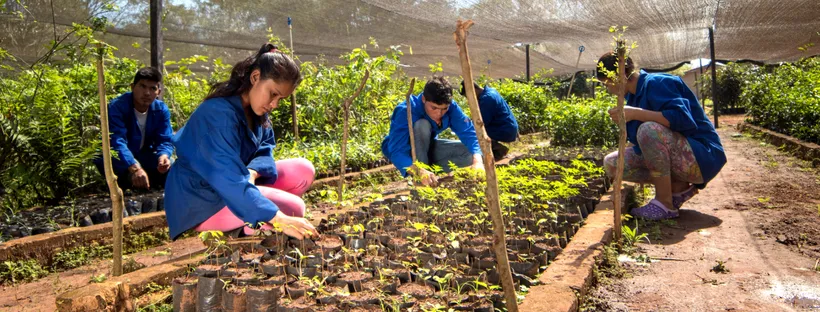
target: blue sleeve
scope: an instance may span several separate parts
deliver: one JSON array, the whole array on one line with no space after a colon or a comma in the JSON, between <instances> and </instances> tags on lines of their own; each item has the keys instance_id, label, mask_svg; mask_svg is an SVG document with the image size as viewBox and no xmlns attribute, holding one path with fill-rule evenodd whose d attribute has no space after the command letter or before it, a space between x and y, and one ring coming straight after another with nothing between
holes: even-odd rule
<instances>
[{"instance_id":1,"label":"blue sleeve","mask_svg":"<svg viewBox=\"0 0 820 312\"><path fill-rule=\"evenodd\" d=\"M453 131L472 154L482 154L478 141L475 129L471 119L467 116L455 102L450 105L451 109L447 112L450 116L450 125Z\"/></svg>"},{"instance_id":2,"label":"blue sleeve","mask_svg":"<svg viewBox=\"0 0 820 312\"><path fill-rule=\"evenodd\" d=\"M678 132L682 132L696 129L697 125L693 117L689 108L690 103L688 99L684 98L679 89L679 84L683 84L680 78L664 77L662 79L654 80L647 84L649 96L647 100L651 110L661 112L664 117L669 121L671 130Z\"/></svg>"},{"instance_id":3,"label":"blue sleeve","mask_svg":"<svg viewBox=\"0 0 820 312\"><path fill-rule=\"evenodd\" d=\"M127 135L127 131L124 114L120 108L119 102L116 98L109 106L108 112L110 140L111 149L117 152L120 161L125 163L125 167L129 167L133 165L137 162L132 153L128 147Z\"/></svg>"},{"instance_id":4,"label":"blue sleeve","mask_svg":"<svg viewBox=\"0 0 820 312\"><path fill-rule=\"evenodd\" d=\"M240 137L236 127L226 126L214 126L215 122L209 124L200 124L195 134L199 152L196 158L190 162L193 170L207 181L225 202L232 213L242 220L254 226L261 222L268 222L275 216L279 209L274 203L263 196L257 187L249 182L249 172L240 157Z\"/></svg>"},{"instance_id":5,"label":"blue sleeve","mask_svg":"<svg viewBox=\"0 0 820 312\"><path fill-rule=\"evenodd\" d=\"M267 128L263 130L263 135L260 146L247 166L248 169L255 170L259 175L259 183L270 184L275 182L278 176L278 174L273 155L273 151L275 146L275 138L272 129Z\"/></svg>"},{"instance_id":6,"label":"blue sleeve","mask_svg":"<svg viewBox=\"0 0 820 312\"><path fill-rule=\"evenodd\" d=\"M157 134L157 153L160 155L165 155L169 157L173 154L173 145L171 141L173 136L173 131L171 123L171 116L167 106L163 104L162 107L163 108L162 113L163 119Z\"/></svg>"},{"instance_id":7,"label":"blue sleeve","mask_svg":"<svg viewBox=\"0 0 820 312\"><path fill-rule=\"evenodd\" d=\"M391 122L386 144L390 155L386 155L404 177L408 176L405 169L413 165L411 151L409 132L409 128L407 122L407 105L401 104L395 108L391 118Z\"/></svg>"}]
</instances>

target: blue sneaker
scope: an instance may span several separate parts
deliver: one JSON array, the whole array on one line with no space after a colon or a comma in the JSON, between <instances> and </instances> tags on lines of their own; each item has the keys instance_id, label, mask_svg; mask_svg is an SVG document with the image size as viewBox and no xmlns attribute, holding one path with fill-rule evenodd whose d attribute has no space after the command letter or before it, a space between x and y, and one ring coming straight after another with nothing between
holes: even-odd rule
<instances>
[{"instance_id":1,"label":"blue sneaker","mask_svg":"<svg viewBox=\"0 0 820 312\"><path fill-rule=\"evenodd\" d=\"M653 199L647 204L643 206L638 208L632 209L630 213L632 216L650 220L662 220L667 219L678 218L679 214L677 210L671 210L664 206L662 203L655 199Z\"/></svg>"}]
</instances>

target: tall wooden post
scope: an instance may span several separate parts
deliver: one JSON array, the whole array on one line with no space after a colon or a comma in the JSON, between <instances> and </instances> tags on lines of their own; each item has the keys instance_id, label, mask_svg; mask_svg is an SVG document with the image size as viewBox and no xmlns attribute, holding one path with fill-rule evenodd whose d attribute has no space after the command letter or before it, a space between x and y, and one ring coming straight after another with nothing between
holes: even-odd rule
<instances>
[{"instance_id":1,"label":"tall wooden post","mask_svg":"<svg viewBox=\"0 0 820 312\"><path fill-rule=\"evenodd\" d=\"M530 44L526 44L526 81L529 82L530 82Z\"/></svg>"},{"instance_id":2,"label":"tall wooden post","mask_svg":"<svg viewBox=\"0 0 820 312\"><path fill-rule=\"evenodd\" d=\"M613 227L614 241L620 244L621 234L621 215L622 211L621 188L624 166L624 155L626 144L626 131L624 111L626 86L627 82L625 67L626 48L624 40L619 40L616 47L616 51L618 59L618 83L619 89L618 94L617 109L619 132L619 139L617 165L613 190L614 204L614 218Z\"/></svg>"},{"instance_id":3,"label":"tall wooden post","mask_svg":"<svg viewBox=\"0 0 820 312\"><path fill-rule=\"evenodd\" d=\"M150 0L150 14L151 58L151 67L161 71L162 73L163 65L163 55L162 32L162 0Z\"/></svg>"},{"instance_id":4,"label":"tall wooden post","mask_svg":"<svg viewBox=\"0 0 820 312\"><path fill-rule=\"evenodd\" d=\"M456 43L459 48L459 53L467 98L470 108L471 115L483 155L487 187L486 191L487 205L493 224L493 247L497 263L498 271L505 297L507 311L518 312L517 298L510 268L506 246L505 227L500 207L498 184L495 168L495 163L492 151L490 138L486 134L477 99L473 85L473 81L470 62L466 42L469 28L474 24L470 19L465 22L458 20L455 35Z\"/></svg>"},{"instance_id":5,"label":"tall wooden post","mask_svg":"<svg viewBox=\"0 0 820 312\"><path fill-rule=\"evenodd\" d=\"M719 111L720 106L718 102L718 92L716 72L716 61L714 39L714 26L709 27L710 52L711 54L711 63L712 91L713 108L714 120L714 124L715 128L719 127L718 119Z\"/></svg>"},{"instance_id":6,"label":"tall wooden post","mask_svg":"<svg viewBox=\"0 0 820 312\"><path fill-rule=\"evenodd\" d=\"M410 86L406 95L407 120L408 124L409 134L411 149L411 156L414 165L417 160L414 132L413 126L412 115L412 104L410 101L410 97L414 89L415 78L411 78Z\"/></svg>"},{"instance_id":7,"label":"tall wooden post","mask_svg":"<svg viewBox=\"0 0 820 312\"><path fill-rule=\"evenodd\" d=\"M359 87L351 97L345 100L343 104L344 116L344 124L341 155L341 164L338 189L338 204L341 205L343 197L346 167L346 154L349 131L349 114L352 103L360 94L369 76L369 70L366 70Z\"/></svg>"},{"instance_id":8,"label":"tall wooden post","mask_svg":"<svg viewBox=\"0 0 820 312\"><path fill-rule=\"evenodd\" d=\"M299 140L298 121L297 104L295 99L295 95L296 91L294 90L290 96L290 100L292 107L292 113L293 133L295 141L298 142ZM293 60L294 54L292 30L292 20L289 16L287 20L288 24L290 41L290 55Z\"/></svg>"},{"instance_id":9,"label":"tall wooden post","mask_svg":"<svg viewBox=\"0 0 820 312\"><path fill-rule=\"evenodd\" d=\"M112 276L118 276L122 274L122 246L123 224L123 211L124 205L123 198L123 194L117 183L117 178L113 171L111 159L108 115L108 111L106 102L103 61L104 51L101 44L98 44L99 57L97 63L98 92L100 107L100 115L102 135L102 147L105 176L109 190L112 205L113 233L113 261Z\"/></svg>"}]
</instances>

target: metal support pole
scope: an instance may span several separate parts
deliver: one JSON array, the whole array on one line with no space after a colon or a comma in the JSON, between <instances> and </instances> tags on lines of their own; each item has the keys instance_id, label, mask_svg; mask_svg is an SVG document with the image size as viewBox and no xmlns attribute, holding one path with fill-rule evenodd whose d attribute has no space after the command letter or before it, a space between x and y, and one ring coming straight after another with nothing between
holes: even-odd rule
<instances>
[{"instance_id":1,"label":"metal support pole","mask_svg":"<svg viewBox=\"0 0 820 312\"><path fill-rule=\"evenodd\" d=\"M714 119L714 124L715 128L719 127L718 117L719 115L719 105L717 97L717 93L716 66L716 60L714 40L714 26L709 28L709 35L711 58L711 62L712 90L713 109Z\"/></svg>"},{"instance_id":2,"label":"metal support pole","mask_svg":"<svg viewBox=\"0 0 820 312\"><path fill-rule=\"evenodd\" d=\"M529 82L530 82L530 44L526 44L526 81Z\"/></svg>"},{"instance_id":3,"label":"metal support pole","mask_svg":"<svg viewBox=\"0 0 820 312\"><path fill-rule=\"evenodd\" d=\"M697 77L696 82L696 87L698 94L700 101L701 99L702 107L705 113L705 105L703 93L703 89L700 89L703 87L701 82L703 78L703 68L702 57L700 57L699 60L700 65L699 68L700 73Z\"/></svg>"},{"instance_id":4,"label":"metal support pole","mask_svg":"<svg viewBox=\"0 0 820 312\"><path fill-rule=\"evenodd\" d=\"M151 67L155 68L158 70L162 71L163 59L162 30L162 0L150 0L150 25L151 47Z\"/></svg>"}]
</instances>

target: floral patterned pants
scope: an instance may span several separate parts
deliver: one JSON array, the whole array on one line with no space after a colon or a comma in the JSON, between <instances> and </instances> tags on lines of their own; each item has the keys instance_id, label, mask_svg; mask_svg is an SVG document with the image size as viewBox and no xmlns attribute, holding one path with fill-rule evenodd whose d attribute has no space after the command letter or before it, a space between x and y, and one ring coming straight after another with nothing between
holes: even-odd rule
<instances>
[{"instance_id":1,"label":"floral patterned pants","mask_svg":"<svg viewBox=\"0 0 820 312\"><path fill-rule=\"evenodd\" d=\"M632 148L625 148L623 180L638 183L649 183L651 178L671 176L672 180L697 184L703 183L703 177L688 140L683 135L655 122L645 122L639 126L637 133L637 140L642 153L638 155ZM618 152L616 151L606 156L604 160L605 170L610 177L614 177L616 171Z\"/></svg>"}]
</instances>

